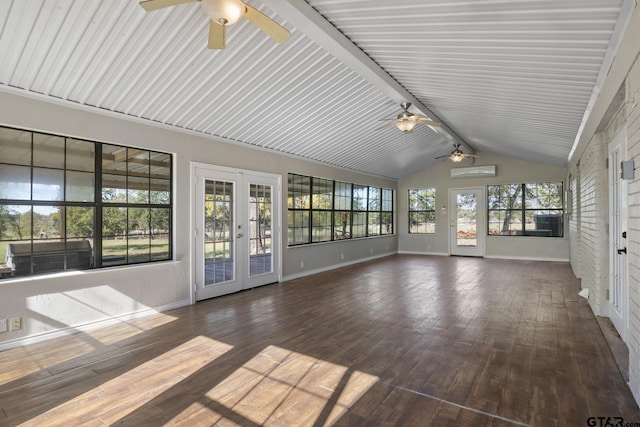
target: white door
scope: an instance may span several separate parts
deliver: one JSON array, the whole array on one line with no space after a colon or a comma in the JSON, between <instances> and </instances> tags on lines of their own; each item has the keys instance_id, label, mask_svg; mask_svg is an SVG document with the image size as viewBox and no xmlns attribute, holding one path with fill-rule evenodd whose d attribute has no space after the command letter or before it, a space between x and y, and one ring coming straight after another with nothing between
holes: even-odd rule
<instances>
[{"instance_id":1,"label":"white door","mask_svg":"<svg viewBox=\"0 0 640 427\"><path fill-rule=\"evenodd\" d=\"M195 186L194 202L195 268L195 284L196 300L201 300L279 281L280 263L280 247L279 218L281 181L279 176L275 175L203 165L194 166Z\"/></svg>"},{"instance_id":2,"label":"white door","mask_svg":"<svg viewBox=\"0 0 640 427\"><path fill-rule=\"evenodd\" d=\"M449 189L450 209L450 254L462 256L484 256L484 242L486 231L485 207L484 188L470 188L466 189Z\"/></svg>"},{"instance_id":3,"label":"white door","mask_svg":"<svg viewBox=\"0 0 640 427\"><path fill-rule=\"evenodd\" d=\"M625 131L620 131L609 145L609 210L610 214L609 221L609 260L610 279L609 284L609 315L621 338L626 342L628 322L627 244L627 192L626 181L621 179L621 162L625 160L626 146L626 138Z\"/></svg>"}]
</instances>

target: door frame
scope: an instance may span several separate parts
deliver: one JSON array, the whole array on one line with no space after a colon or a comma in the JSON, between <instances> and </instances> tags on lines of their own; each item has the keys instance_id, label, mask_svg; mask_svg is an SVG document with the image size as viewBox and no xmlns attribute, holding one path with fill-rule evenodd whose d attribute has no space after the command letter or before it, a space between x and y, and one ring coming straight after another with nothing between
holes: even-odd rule
<instances>
[{"instance_id":1,"label":"door frame","mask_svg":"<svg viewBox=\"0 0 640 427\"><path fill-rule=\"evenodd\" d=\"M237 176L243 176L272 179L277 183L274 187L272 196L273 204L278 210L277 215L272 215L272 248L273 266L278 282L282 282L282 212L282 175L242 169L190 161L190 180L189 227L188 235L190 235L189 251L190 293L189 299L191 304L195 304L198 300L196 299L197 281L197 257L198 253L197 244L199 222L197 216L198 212L197 201L197 169L210 172L214 174L233 174ZM241 289L248 289L259 285L245 286L241 283ZM250 185L247 180L242 184ZM244 259L237 262L244 264ZM248 270L245 278L249 278Z\"/></svg>"},{"instance_id":2,"label":"door frame","mask_svg":"<svg viewBox=\"0 0 640 427\"><path fill-rule=\"evenodd\" d=\"M628 231L628 213L627 182L619 176L621 171L620 162L626 160L626 131L623 127L607 145L607 153L609 161L608 177L609 235L608 241L609 267L608 294L607 303L607 313L623 341L626 342L629 326L628 254L618 254L617 250L628 247L628 240L622 237L622 233ZM614 284L618 275L620 282L620 312L614 307L613 302L615 295ZM617 151L619 156L618 161L613 161L612 154ZM614 187L614 180L618 182ZM619 210L618 215L615 210Z\"/></svg>"},{"instance_id":3,"label":"door frame","mask_svg":"<svg viewBox=\"0 0 640 427\"><path fill-rule=\"evenodd\" d=\"M484 257L486 252L486 235L487 231L486 208L486 202L485 187L467 187L463 188L448 188L449 206L449 215L448 219L449 225L448 230L449 256L471 256ZM457 223L457 203L453 199L455 195L465 191L478 193L476 228L477 232L477 247L469 250L456 251L455 234L453 230Z\"/></svg>"}]
</instances>

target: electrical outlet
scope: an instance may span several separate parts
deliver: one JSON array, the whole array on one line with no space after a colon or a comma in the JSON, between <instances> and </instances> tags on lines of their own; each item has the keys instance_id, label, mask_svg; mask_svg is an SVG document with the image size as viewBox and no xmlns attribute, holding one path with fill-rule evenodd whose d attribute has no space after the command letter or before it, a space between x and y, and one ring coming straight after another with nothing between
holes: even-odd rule
<instances>
[{"instance_id":1,"label":"electrical outlet","mask_svg":"<svg viewBox=\"0 0 640 427\"><path fill-rule=\"evenodd\" d=\"M344 255L342 252L341 254L340 257L341 255L341 260L344 260Z\"/></svg>"},{"instance_id":2,"label":"electrical outlet","mask_svg":"<svg viewBox=\"0 0 640 427\"><path fill-rule=\"evenodd\" d=\"M13 331L20 330L22 327L22 321L21 317L13 317L15 318L10 318L10 330Z\"/></svg>"},{"instance_id":3,"label":"electrical outlet","mask_svg":"<svg viewBox=\"0 0 640 427\"><path fill-rule=\"evenodd\" d=\"M4 319L0 319L0 333L7 332L8 328L7 320L6 318Z\"/></svg>"},{"instance_id":4,"label":"electrical outlet","mask_svg":"<svg viewBox=\"0 0 640 427\"><path fill-rule=\"evenodd\" d=\"M373 254L373 248L370 248L370 253Z\"/></svg>"},{"instance_id":5,"label":"electrical outlet","mask_svg":"<svg viewBox=\"0 0 640 427\"><path fill-rule=\"evenodd\" d=\"M303 269L304 269L304 261L301 261L300 264L300 268Z\"/></svg>"}]
</instances>

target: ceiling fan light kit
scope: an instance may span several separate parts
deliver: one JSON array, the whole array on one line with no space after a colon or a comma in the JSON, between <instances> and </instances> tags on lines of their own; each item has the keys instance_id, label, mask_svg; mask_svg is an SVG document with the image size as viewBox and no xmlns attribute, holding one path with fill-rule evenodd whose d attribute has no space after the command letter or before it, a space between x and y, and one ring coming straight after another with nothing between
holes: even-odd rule
<instances>
[{"instance_id":1,"label":"ceiling fan light kit","mask_svg":"<svg viewBox=\"0 0 640 427\"><path fill-rule=\"evenodd\" d=\"M226 27L235 23L239 18L244 17L278 43L282 44L289 38L290 32L267 16L261 12L240 0L146 0L139 4L148 12L185 3L189 3L200 2L202 11L210 18L210 26L208 44L208 49L224 49L226 46Z\"/></svg>"},{"instance_id":2,"label":"ceiling fan light kit","mask_svg":"<svg viewBox=\"0 0 640 427\"><path fill-rule=\"evenodd\" d=\"M201 0L201 9L214 21L222 25L232 25L244 14L246 9L243 3L239 0Z\"/></svg>"},{"instance_id":3,"label":"ceiling fan light kit","mask_svg":"<svg viewBox=\"0 0 640 427\"><path fill-rule=\"evenodd\" d=\"M403 132L410 132L414 127L416 123L409 120L400 119L395 122L395 123L398 129Z\"/></svg>"},{"instance_id":4,"label":"ceiling fan light kit","mask_svg":"<svg viewBox=\"0 0 640 427\"><path fill-rule=\"evenodd\" d=\"M380 119L382 121L394 120L391 124L384 125L376 129L377 130L383 129L394 125L403 133L411 132L416 124L425 124L431 126L440 126L441 123L431 120L424 116L415 114L408 111L411 105L408 101L401 104L403 111L398 115L391 117Z\"/></svg>"},{"instance_id":5,"label":"ceiling fan light kit","mask_svg":"<svg viewBox=\"0 0 640 427\"><path fill-rule=\"evenodd\" d=\"M449 155L441 156L435 158L436 160L438 159L447 158L453 162L458 163L462 161L466 158L472 158L479 157L479 156L472 154L463 153L461 149L461 145L459 144L454 144L454 150Z\"/></svg>"}]
</instances>

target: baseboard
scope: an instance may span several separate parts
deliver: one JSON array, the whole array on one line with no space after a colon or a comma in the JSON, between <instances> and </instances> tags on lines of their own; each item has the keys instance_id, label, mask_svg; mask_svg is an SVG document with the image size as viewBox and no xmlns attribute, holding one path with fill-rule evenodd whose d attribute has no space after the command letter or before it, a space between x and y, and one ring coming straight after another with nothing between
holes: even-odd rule
<instances>
[{"instance_id":1,"label":"baseboard","mask_svg":"<svg viewBox=\"0 0 640 427\"><path fill-rule=\"evenodd\" d=\"M397 254L394 252L392 253L386 253L378 255L345 262L324 267L312 270L309 270L294 274L283 276L281 281L284 282L328 271L348 266L381 258L391 256Z\"/></svg>"},{"instance_id":2,"label":"baseboard","mask_svg":"<svg viewBox=\"0 0 640 427\"><path fill-rule=\"evenodd\" d=\"M131 313L121 315L82 324L54 330L16 339L10 340L0 343L0 351L2 351L17 347L40 342L81 332L85 332L99 328L108 326L128 321L137 318L186 306L191 304L191 300L183 300L153 308L149 308Z\"/></svg>"},{"instance_id":3,"label":"baseboard","mask_svg":"<svg viewBox=\"0 0 640 427\"><path fill-rule=\"evenodd\" d=\"M414 251L399 251L398 254L417 255L438 256L449 256L449 254L448 253L436 252Z\"/></svg>"},{"instance_id":4,"label":"baseboard","mask_svg":"<svg viewBox=\"0 0 640 427\"><path fill-rule=\"evenodd\" d=\"M485 255L484 258L493 259L517 260L532 261L537 261L560 262L564 262L568 263L570 259L566 258L561 258L539 257L532 257L514 256L492 255Z\"/></svg>"}]
</instances>

